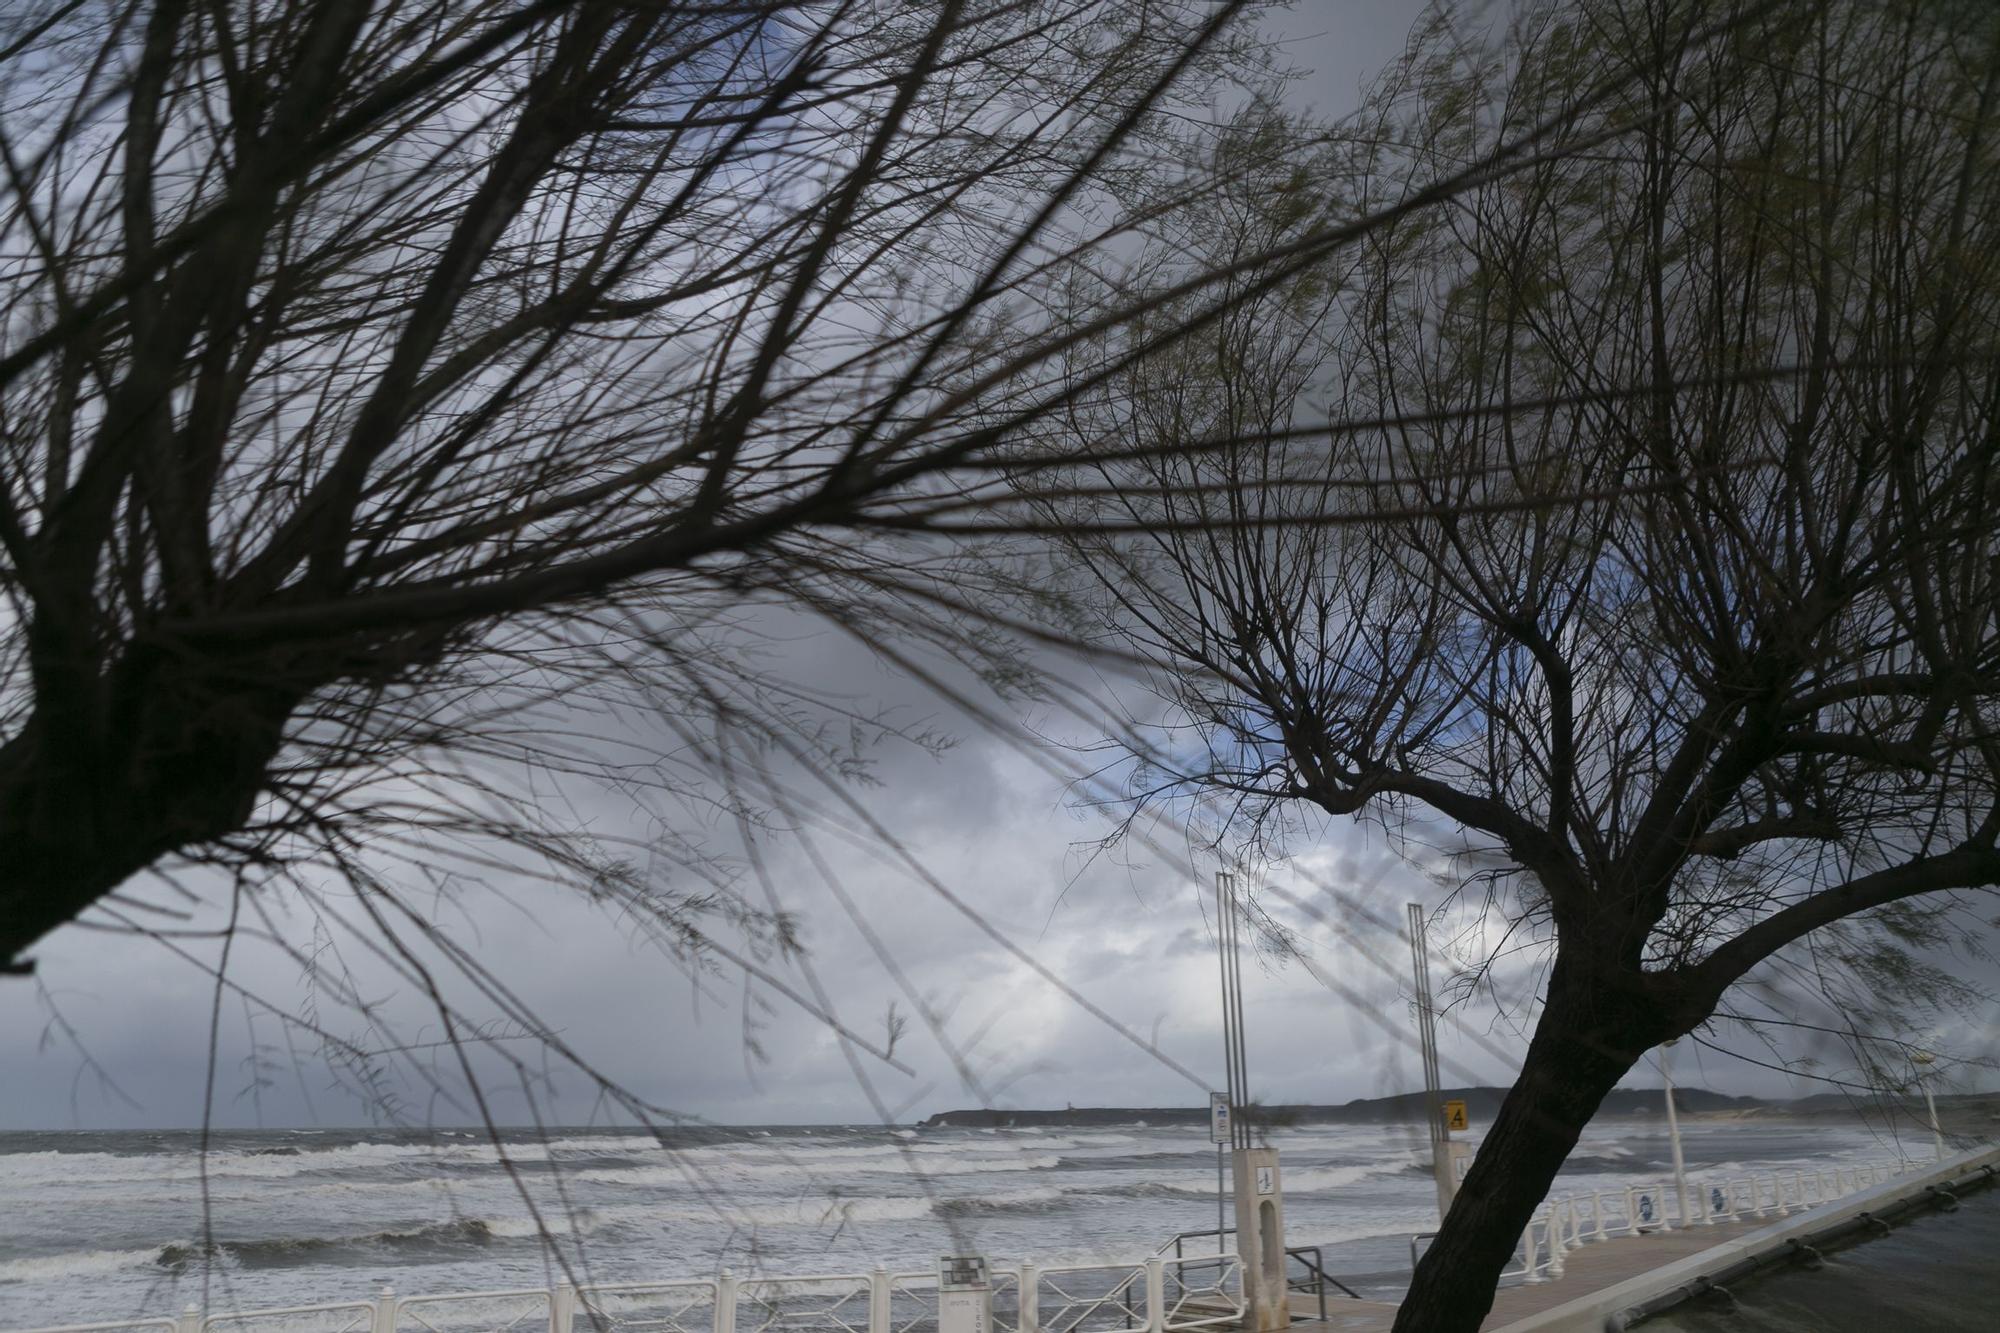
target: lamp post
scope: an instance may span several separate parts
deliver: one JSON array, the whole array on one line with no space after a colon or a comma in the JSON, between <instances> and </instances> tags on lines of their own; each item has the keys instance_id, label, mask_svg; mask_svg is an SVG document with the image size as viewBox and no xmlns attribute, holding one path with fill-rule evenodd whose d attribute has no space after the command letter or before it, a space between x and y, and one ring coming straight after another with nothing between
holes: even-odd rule
<instances>
[{"instance_id":1,"label":"lamp post","mask_svg":"<svg viewBox=\"0 0 2000 1333\"><path fill-rule=\"evenodd\" d=\"M1664 1086L1673 1171L1681 1226L1690 1225L1689 1196L1685 1175L1682 1145L1679 1131L1673 1084L1670 1071L1670 1050L1678 1039L1670 1039L1662 1045L1660 1052L1660 1066Z\"/></svg>"},{"instance_id":2,"label":"lamp post","mask_svg":"<svg viewBox=\"0 0 2000 1333\"><path fill-rule=\"evenodd\" d=\"M1916 1080L1924 1095L1930 1126L1934 1141L1934 1164L1941 1163L1945 1154L1945 1146L1930 1084L1926 1075L1936 1056L1928 1050L1919 1049L1912 1053L1911 1060L1917 1068Z\"/></svg>"}]
</instances>

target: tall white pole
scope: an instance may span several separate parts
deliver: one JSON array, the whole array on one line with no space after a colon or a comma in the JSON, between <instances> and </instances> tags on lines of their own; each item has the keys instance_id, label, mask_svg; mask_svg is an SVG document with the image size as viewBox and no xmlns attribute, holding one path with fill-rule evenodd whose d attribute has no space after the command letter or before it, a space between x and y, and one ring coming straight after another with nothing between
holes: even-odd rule
<instances>
[{"instance_id":1,"label":"tall white pole","mask_svg":"<svg viewBox=\"0 0 2000 1333\"><path fill-rule=\"evenodd\" d=\"M1942 1162L1945 1155L1945 1146L1935 1106L1932 1089L1926 1075L1935 1058L1928 1050L1917 1050L1912 1055L1912 1061L1917 1067L1917 1080L1924 1093L1929 1121L1934 1141L1935 1162Z\"/></svg>"},{"instance_id":2,"label":"tall white pole","mask_svg":"<svg viewBox=\"0 0 2000 1333\"><path fill-rule=\"evenodd\" d=\"M1449 1210L1457 1189L1450 1137L1441 1098L1441 1077L1438 1059L1434 1004L1430 984L1425 912L1420 903L1407 904L1408 924L1412 949L1420 1054L1426 1085L1426 1109L1441 1225Z\"/></svg>"},{"instance_id":3,"label":"tall white pole","mask_svg":"<svg viewBox=\"0 0 2000 1333\"><path fill-rule=\"evenodd\" d=\"M1216 1244L1218 1253L1223 1252L1226 1245L1228 1233L1225 1221L1225 1200L1226 1196L1224 1144L1216 1142L1217 1216Z\"/></svg>"},{"instance_id":4,"label":"tall white pole","mask_svg":"<svg viewBox=\"0 0 2000 1333\"><path fill-rule=\"evenodd\" d=\"M1681 1226L1690 1225L1689 1195L1685 1174L1682 1145L1679 1131L1673 1084L1670 1071L1670 1051L1676 1039L1670 1039L1660 1047L1660 1067L1665 1088L1666 1110L1670 1138L1672 1162Z\"/></svg>"}]
</instances>

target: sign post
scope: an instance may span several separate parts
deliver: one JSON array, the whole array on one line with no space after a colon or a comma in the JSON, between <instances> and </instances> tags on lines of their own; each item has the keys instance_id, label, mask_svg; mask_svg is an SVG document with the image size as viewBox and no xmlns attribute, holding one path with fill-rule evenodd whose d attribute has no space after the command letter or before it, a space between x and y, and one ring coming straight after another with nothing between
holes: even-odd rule
<instances>
[{"instance_id":1,"label":"sign post","mask_svg":"<svg viewBox=\"0 0 2000 1333\"><path fill-rule=\"evenodd\" d=\"M938 1333L990 1333L993 1326L991 1281L987 1260L982 1256L942 1256L939 1261L938 1278Z\"/></svg>"}]
</instances>

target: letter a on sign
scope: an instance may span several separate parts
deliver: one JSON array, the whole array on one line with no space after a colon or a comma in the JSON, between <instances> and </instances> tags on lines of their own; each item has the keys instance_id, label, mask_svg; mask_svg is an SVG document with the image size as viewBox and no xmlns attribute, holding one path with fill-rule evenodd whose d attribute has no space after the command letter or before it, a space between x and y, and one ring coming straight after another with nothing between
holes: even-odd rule
<instances>
[{"instance_id":1,"label":"letter a on sign","mask_svg":"<svg viewBox=\"0 0 2000 1333\"><path fill-rule=\"evenodd\" d=\"M1447 1100L1443 1106L1447 1130L1462 1131L1469 1129L1469 1120L1466 1103L1462 1100Z\"/></svg>"}]
</instances>

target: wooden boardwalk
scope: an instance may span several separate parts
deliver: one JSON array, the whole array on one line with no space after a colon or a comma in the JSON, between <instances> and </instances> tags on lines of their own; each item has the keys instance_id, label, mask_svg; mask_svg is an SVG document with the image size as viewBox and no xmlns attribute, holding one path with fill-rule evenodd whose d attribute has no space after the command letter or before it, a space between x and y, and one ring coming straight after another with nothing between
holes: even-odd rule
<instances>
[{"instance_id":1,"label":"wooden boardwalk","mask_svg":"<svg viewBox=\"0 0 2000 1333\"><path fill-rule=\"evenodd\" d=\"M1771 1225L1772 1219L1756 1218L1668 1232L1655 1232L1588 1243L1567 1253L1563 1278L1502 1288L1482 1329L1494 1330L1619 1283ZM1328 1298L1326 1323L1317 1322L1317 1300L1294 1295L1294 1318L1308 1330L1323 1329L1351 1333L1389 1333L1398 1307L1392 1303Z\"/></svg>"}]
</instances>

